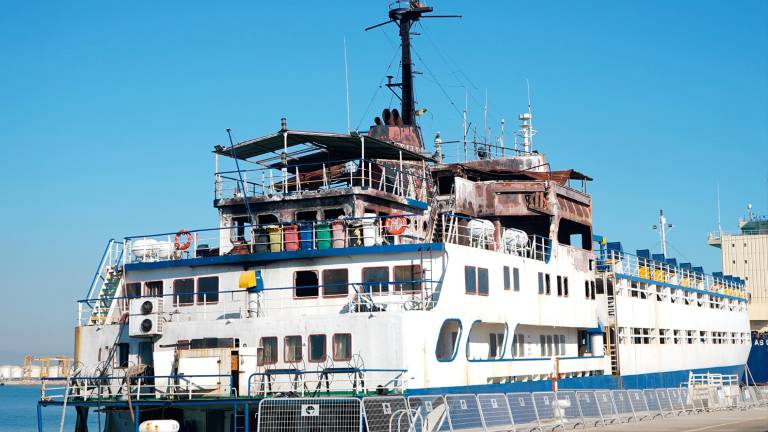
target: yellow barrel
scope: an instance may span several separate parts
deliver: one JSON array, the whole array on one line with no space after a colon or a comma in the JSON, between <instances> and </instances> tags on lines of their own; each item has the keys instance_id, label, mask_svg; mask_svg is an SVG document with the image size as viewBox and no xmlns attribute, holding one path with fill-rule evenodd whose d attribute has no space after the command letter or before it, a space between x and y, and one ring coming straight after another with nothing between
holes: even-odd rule
<instances>
[{"instance_id":1,"label":"yellow barrel","mask_svg":"<svg viewBox=\"0 0 768 432\"><path fill-rule=\"evenodd\" d=\"M281 226L277 225L271 225L266 227L268 237L269 241L269 247L271 252L282 252L282 230Z\"/></svg>"}]
</instances>

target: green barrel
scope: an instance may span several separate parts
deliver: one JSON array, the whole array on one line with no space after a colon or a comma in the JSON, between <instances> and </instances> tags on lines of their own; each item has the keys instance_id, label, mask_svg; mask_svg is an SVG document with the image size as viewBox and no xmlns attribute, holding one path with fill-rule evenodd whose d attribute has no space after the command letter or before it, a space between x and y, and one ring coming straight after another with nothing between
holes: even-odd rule
<instances>
[{"instance_id":1,"label":"green barrel","mask_svg":"<svg viewBox=\"0 0 768 432\"><path fill-rule=\"evenodd\" d=\"M316 243L317 249L328 249L332 247L332 238L330 226L328 223L317 223L315 226Z\"/></svg>"}]
</instances>

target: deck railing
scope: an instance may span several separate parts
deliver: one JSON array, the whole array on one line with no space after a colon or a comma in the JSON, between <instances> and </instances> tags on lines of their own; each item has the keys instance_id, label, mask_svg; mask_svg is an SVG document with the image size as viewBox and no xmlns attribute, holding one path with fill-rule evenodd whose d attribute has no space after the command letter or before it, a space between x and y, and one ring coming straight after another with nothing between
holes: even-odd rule
<instances>
[{"instance_id":1,"label":"deck railing","mask_svg":"<svg viewBox=\"0 0 768 432\"><path fill-rule=\"evenodd\" d=\"M65 387L58 384L53 385L48 381L60 381L60 379L42 379L41 384L41 400L48 401L62 401L66 398L69 402L82 401L117 401L129 399L135 400L161 398L178 399L189 399L211 397L228 397L237 396L232 381L232 375L213 375L209 374L197 375L178 374L174 375L127 375L123 369L117 369L120 373L116 375L98 376L72 376L67 379Z\"/></svg>"},{"instance_id":2,"label":"deck railing","mask_svg":"<svg viewBox=\"0 0 768 432\"><path fill-rule=\"evenodd\" d=\"M394 214L383 216L372 215L356 218L341 218L329 220L301 221L252 225L248 224L235 224L231 227L203 229L128 237L125 239L126 263L151 262L225 255L288 252L354 247L366 247L382 245L424 243L425 241L419 224L420 216L413 214ZM398 234L391 234L397 231L396 227L401 227L402 232Z\"/></svg>"},{"instance_id":3,"label":"deck railing","mask_svg":"<svg viewBox=\"0 0 768 432\"><path fill-rule=\"evenodd\" d=\"M552 243L550 239L537 235L531 235L519 230L500 227L501 232L497 234L497 227L489 221L450 213L439 214L439 223L438 228L435 232L435 241L473 247L481 249L497 251L521 257L548 262L552 253Z\"/></svg>"},{"instance_id":4,"label":"deck railing","mask_svg":"<svg viewBox=\"0 0 768 432\"><path fill-rule=\"evenodd\" d=\"M651 260L631 254L614 250L608 250L597 256L597 270L603 272L610 272L632 276L642 279L712 292L740 298L748 299L749 295L744 284L685 268L663 262Z\"/></svg>"},{"instance_id":5,"label":"deck railing","mask_svg":"<svg viewBox=\"0 0 768 432\"><path fill-rule=\"evenodd\" d=\"M131 300L158 298L163 298L162 316L165 322L209 321L246 318L264 318L294 313L341 314L422 310L434 309L439 297L439 283L435 280L411 279L398 281L375 281L293 287L266 288L258 293L244 289L220 291L211 293L174 293L158 295L128 296L113 297L114 307L111 314L104 320L104 324L117 324L128 313ZM95 301L91 299L78 300L78 325L94 324L89 319ZM346 287L346 293L337 294L340 287ZM316 290L316 295L306 295L308 291ZM331 289L331 294L326 293L326 288Z\"/></svg>"},{"instance_id":6,"label":"deck railing","mask_svg":"<svg viewBox=\"0 0 768 432\"><path fill-rule=\"evenodd\" d=\"M251 197L266 197L296 195L306 193L358 187L390 193L403 198L422 200L426 197L430 179L411 172L395 163L385 163L364 159L330 161L321 163L288 165L284 168L272 167L234 171L224 171L215 173L215 199L221 199Z\"/></svg>"},{"instance_id":7,"label":"deck railing","mask_svg":"<svg viewBox=\"0 0 768 432\"><path fill-rule=\"evenodd\" d=\"M249 377L246 396L251 397L267 397L290 394L302 397L307 396L322 396L343 394L360 395L366 395L383 391L390 393L403 394L406 386L406 369L379 369L349 366L331 367L321 367L313 371L298 369L272 369L254 373Z\"/></svg>"}]
</instances>

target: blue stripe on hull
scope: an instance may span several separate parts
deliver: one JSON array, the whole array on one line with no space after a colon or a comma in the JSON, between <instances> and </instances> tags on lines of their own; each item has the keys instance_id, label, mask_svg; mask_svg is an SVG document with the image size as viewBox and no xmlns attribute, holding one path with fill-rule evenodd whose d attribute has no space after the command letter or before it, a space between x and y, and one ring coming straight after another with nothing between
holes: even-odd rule
<instances>
[{"instance_id":1,"label":"blue stripe on hull","mask_svg":"<svg viewBox=\"0 0 768 432\"><path fill-rule=\"evenodd\" d=\"M689 372L700 373L708 373L733 374L741 376L744 370L744 365L736 365L701 369L672 371L644 374L622 376L621 381L622 387L626 389L638 389L664 387L676 387L688 381ZM497 384L410 389L406 392L409 395L438 394L451 394L470 393L474 394L489 393L552 391L551 381L545 380L538 381L520 382ZM561 390L602 389L614 389L619 388L619 380L617 376L607 375L560 379L557 386Z\"/></svg>"}]
</instances>

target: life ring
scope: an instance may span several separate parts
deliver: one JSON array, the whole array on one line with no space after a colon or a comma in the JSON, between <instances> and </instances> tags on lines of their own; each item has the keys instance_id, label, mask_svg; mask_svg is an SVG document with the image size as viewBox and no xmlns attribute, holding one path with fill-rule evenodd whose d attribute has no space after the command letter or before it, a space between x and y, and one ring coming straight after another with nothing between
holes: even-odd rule
<instances>
[{"instance_id":1,"label":"life ring","mask_svg":"<svg viewBox=\"0 0 768 432\"><path fill-rule=\"evenodd\" d=\"M401 216L394 216L386 219L385 222L385 227L388 234L393 235L400 235L404 233L407 229L408 225L408 218Z\"/></svg>"},{"instance_id":2,"label":"life ring","mask_svg":"<svg viewBox=\"0 0 768 432\"><path fill-rule=\"evenodd\" d=\"M175 249L181 251L187 250L191 245L193 236L187 229L182 229L176 233L175 242ZM185 242L181 244L181 237L185 235Z\"/></svg>"}]
</instances>

